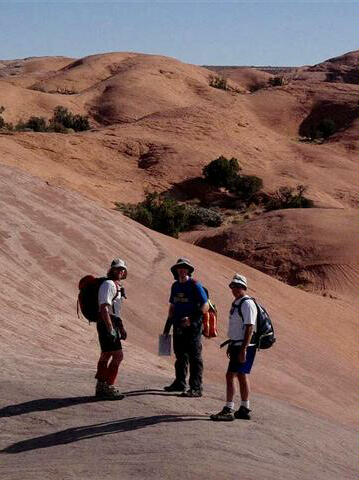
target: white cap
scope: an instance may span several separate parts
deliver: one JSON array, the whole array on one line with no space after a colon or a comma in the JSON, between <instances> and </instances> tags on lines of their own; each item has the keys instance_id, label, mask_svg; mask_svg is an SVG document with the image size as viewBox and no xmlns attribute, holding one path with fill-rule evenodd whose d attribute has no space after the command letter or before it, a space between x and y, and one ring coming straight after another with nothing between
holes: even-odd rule
<instances>
[{"instance_id":1,"label":"white cap","mask_svg":"<svg viewBox=\"0 0 359 480\"><path fill-rule=\"evenodd\" d=\"M247 281L246 277L237 273L235 273L232 280L229 285L230 287L235 286L247 288Z\"/></svg>"}]
</instances>

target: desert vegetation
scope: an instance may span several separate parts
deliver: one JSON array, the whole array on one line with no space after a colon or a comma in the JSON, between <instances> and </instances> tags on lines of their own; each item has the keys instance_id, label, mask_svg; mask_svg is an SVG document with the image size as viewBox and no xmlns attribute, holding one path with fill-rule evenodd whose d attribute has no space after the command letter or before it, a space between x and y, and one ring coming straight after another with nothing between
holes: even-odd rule
<instances>
[{"instance_id":1,"label":"desert vegetation","mask_svg":"<svg viewBox=\"0 0 359 480\"><path fill-rule=\"evenodd\" d=\"M337 128L335 123L333 119L329 118L323 118L323 119L319 121L316 125L312 125L309 130L308 135L310 140L325 139L329 138L332 135L337 131Z\"/></svg>"},{"instance_id":2,"label":"desert vegetation","mask_svg":"<svg viewBox=\"0 0 359 480\"><path fill-rule=\"evenodd\" d=\"M259 213L272 210L292 208L309 208L314 206L314 202L303 195L308 188L300 184L296 188L286 187L281 187L276 192L269 194L262 192L263 180L257 176L240 174L241 168L237 159L233 157L229 159L221 155L203 168L204 181L216 190L222 199L219 203L217 195L217 203L206 200L206 207L184 201L180 203L169 194L163 193L147 192L144 200L136 204L126 203L115 203L117 209L127 216L149 228L177 238L180 232L192 230L196 226L203 225L209 227L217 227L223 224L225 213L227 223L232 220L238 222L238 212L242 216L243 220L248 219L254 208ZM232 206L228 209L228 198Z\"/></svg>"},{"instance_id":3,"label":"desert vegetation","mask_svg":"<svg viewBox=\"0 0 359 480\"><path fill-rule=\"evenodd\" d=\"M64 95L74 95L79 93L78 91L72 88L64 87L59 87L55 89L51 90L46 90L46 88L41 84L35 84L28 88L32 89L30 90L38 91L43 93L47 93L52 94L52 93Z\"/></svg>"},{"instance_id":4,"label":"desert vegetation","mask_svg":"<svg viewBox=\"0 0 359 480\"><path fill-rule=\"evenodd\" d=\"M0 107L0 128L9 131L23 131L44 132L69 133L83 131L90 129L89 121L87 116L72 113L66 108L62 106L57 106L53 112L53 116L47 121L44 117L30 116L27 121L21 120L15 125L11 123L6 123L1 114L5 111L5 107Z\"/></svg>"},{"instance_id":5,"label":"desert vegetation","mask_svg":"<svg viewBox=\"0 0 359 480\"><path fill-rule=\"evenodd\" d=\"M222 217L218 212L212 209L183 204L178 202L170 197L153 192L147 192L144 201L137 204L116 203L116 208L127 216L151 229L177 238L179 233L182 231L190 230L194 225L220 226L222 222Z\"/></svg>"},{"instance_id":6,"label":"desert vegetation","mask_svg":"<svg viewBox=\"0 0 359 480\"><path fill-rule=\"evenodd\" d=\"M207 182L211 185L215 187L222 187L229 188L232 183L237 176L240 169L240 167L237 159L233 157L228 160L225 156L221 156L216 159L212 161L203 168L202 172Z\"/></svg>"},{"instance_id":7,"label":"desert vegetation","mask_svg":"<svg viewBox=\"0 0 359 480\"><path fill-rule=\"evenodd\" d=\"M258 81L252 85L250 87L250 92L253 93L259 90L268 88L269 87L279 87L284 85L289 82L282 76L275 76L270 78L269 77L268 81Z\"/></svg>"},{"instance_id":8,"label":"desert vegetation","mask_svg":"<svg viewBox=\"0 0 359 480\"><path fill-rule=\"evenodd\" d=\"M310 199L304 196L304 193L307 191L307 187L303 185L299 185L295 188L287 187L280 187L269 199L264 208L268 211L273 210L293 208L310 208L314 207L314 202Z\"/></svg>"},{"instance_id":9,"label":"desert vegetation","mask_svg":"<svg viewBox=\"0 0 359 480\"><path fill-rule=\"evenodd\" d=\"M209 85L214 88L225 90L229 90L228 89L227 79L221 76L217 76L211 75L209 78Z\"/></svg>"},{"instance_id":10,"label":"desert vegetation","mask_svg":"<svg viewBox=\"0 0 359 480\"><path fill-rule=\"evenodd\" d=\"M240 167L237 159L233 157L228 160L225 156L221 156L211 162L203 168L203 175L208 183L215 187L223 187L245 202L249 203L253 195L263 188L263 181L258 176L246 175L240 173L241 167Z\"/></svg>"}]
</instances>

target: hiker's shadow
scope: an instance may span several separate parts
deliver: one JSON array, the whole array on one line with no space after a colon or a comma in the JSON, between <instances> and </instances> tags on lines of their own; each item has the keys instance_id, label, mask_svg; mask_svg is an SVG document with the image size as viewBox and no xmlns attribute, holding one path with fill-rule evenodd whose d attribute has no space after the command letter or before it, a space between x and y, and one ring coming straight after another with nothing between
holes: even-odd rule
<instances>
[{"instance_id":1,"label":"hiker's shadow","mask_svg":"<svg viewBox=\"0 0 359 480\"><path fill-rule=\"evenodd\" d=\"M0 418L20 415L34 412L43 411L48 411L80 404L97 402L99 399L93 396L77 396L79 397L56 398L46 398L34 400L18 404L8 406L0 409Z\"/></svg>"},{"instance_id":2,"label":"hiker's shadow","mask_svg":"<svg viewBox=\"0 0 359 480\"><path fill-rule=\"evenodd\" d=\"M33 400L26 402L7 406L0 409L0 418L10 417L35 412L56 410L57 409L74 406L80 404L97 402L106 400L92 396L79 396L77 397L55 398L46 398ZM179 396L175 393L168 393L162 390L156 389L143 389L141 390L135 390L126 392L122 392L127 396L150 395Z\"/></svg>"},{"instance_id":3,"label":"hiker's shadow","mask_svg":"<svg viewBox=\"0 0 359 480\"><path fill-rule=\"evenodd\" d=\"M175 392L167 392L162 389L150 389L144 388L146 389L135 390L122 392L126 397L129 396L153 395L166 396L180 396L180 394Z\"/></svg>"},{"instance_id":4,"label":"hiker's shadow","mask_svg":"<svg viewBox=\"0 0 359 480\"><path fill-rule=\"evenodd\" d=\"M168 423L190 421L209 421L208 416L200 415L196 416L184 415L158 415L147 417L133 417L111 422L102 423L81 427L77 427L71 428L46 435L18 442L11 445L2 450L1 453L15 454L22 452L45 448L71 443L86 439L144 428L161 423Z\"/></svg>"}]
</instances>

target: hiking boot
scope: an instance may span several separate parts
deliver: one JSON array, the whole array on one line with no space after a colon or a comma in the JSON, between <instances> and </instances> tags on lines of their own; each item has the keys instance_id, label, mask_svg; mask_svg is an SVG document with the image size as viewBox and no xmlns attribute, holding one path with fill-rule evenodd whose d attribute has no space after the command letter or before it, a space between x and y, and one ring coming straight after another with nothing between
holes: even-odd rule
<instances>
[{"instance_id":1,"label":"hiking boot","mask_svg":"<svg viewBox=\"0 0 359 480\"><path fill-rule=\"evenodd\" d=\"M184 397L202 397L202 390L198 389L190 389L185 392L183 392L181 396Z\"/></svg>"},{"instance_id":2,"label":"hiking boot","mask_svg":"<svg viewBox=\"0 0 359 480\"><path fill-rule=\"evenodd\" d=\"M125 396L113 385L106 385L106 387L104 391L103 398L105 398L111 400L122 400Z\"/></svg>"},{"instance_id":3,"label":"hiking boot","mask_svg":"<svg viewBox=\"0 0 359 480\"><path fill-rule=\"evenodd\" d=\"M178 383L173 382L171 385L167 386L164 387L164 390L168 392L183 392L185 391L185 387L177 384Z\"/></svg>"},{"instance_id":4,"label":"hiking boot","mask_svg":"<svg viewBox=\"0 0 359 480\"><path fill-rule=\"evenodd\" d=\"M214 421L233 421L234 419L234 409L232 409L226 406L224 406L222 410L216 414L214 414L210 415L210 419Z\"/></svg>"},{"instance_id":5,"label":"hiking boot","mask_svg":"<svg viewBox=\"0 0 359 480\"><path fill-rule=\"evenodd\" d=\"M234 417L237 419L243 419L248 420L251 418L250 414L251 410L243 406L239 406L241 407L236 411L234 413Z\"/></svg>"},{"instance_id":6,"label":"hiking boot","mask_svg":"<svg viewBox=\"0 0 359 480\"><path fill-rule=\"evenodd\" d=\"M100 381L98 380L96 384L95 392L95 396L98 397L102 397L104 396L107 385L106 382Z\"/></svg>"}]
</instances>

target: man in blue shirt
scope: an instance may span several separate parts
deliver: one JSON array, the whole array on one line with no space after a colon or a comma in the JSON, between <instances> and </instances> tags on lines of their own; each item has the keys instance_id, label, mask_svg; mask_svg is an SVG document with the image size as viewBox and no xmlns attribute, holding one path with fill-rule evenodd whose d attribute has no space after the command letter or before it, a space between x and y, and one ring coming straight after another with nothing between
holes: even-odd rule
<instances>
[{"instance_id":1,"label":"man in blue shirt","mask_svg":"<svg viewBox=\"0 0 359 480\"><path fill-rule=\"evenodd\" d=\"M176 357L175 368L175 373L176 377L174 381L171 385L164 387L164 391L175 392L183 392L182 395L186 397L202 397L202 376L203 372L202 349L202 314L208 311L208 300L206 292L200 283L191 278L194 268L192 264L185 258L181 258L171 267L171 271L176 281L172 284L169 302L170 302L168 317L163 333L167 336L173 324L173 340L174 352ZM185 391L186 387L186 379L188 371L188 364L190 373L189 380L189 390Z\"/></svg>"}]
</instances>

